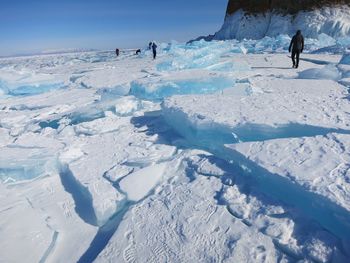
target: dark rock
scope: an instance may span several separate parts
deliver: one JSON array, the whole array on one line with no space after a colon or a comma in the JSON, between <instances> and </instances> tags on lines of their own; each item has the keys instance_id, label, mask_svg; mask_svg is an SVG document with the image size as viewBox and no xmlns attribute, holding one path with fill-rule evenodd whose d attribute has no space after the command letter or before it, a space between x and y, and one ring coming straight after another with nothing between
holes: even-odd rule
<instances>
[{"instance_id":1,"label":"dark rock","mask_svg":"<svg viewBox=\"0 0 350 263\"><path fill-rule=\"evenodd\" d=\"M246 13L251 14L264 13L268 11L274 11L289 14L294 14L300 11L305 11L326 6L332 6L336 5L345 4L350 5L350 0L229 0L226 15L230 15L242 8Z\"/></svg>"}]
</instances>

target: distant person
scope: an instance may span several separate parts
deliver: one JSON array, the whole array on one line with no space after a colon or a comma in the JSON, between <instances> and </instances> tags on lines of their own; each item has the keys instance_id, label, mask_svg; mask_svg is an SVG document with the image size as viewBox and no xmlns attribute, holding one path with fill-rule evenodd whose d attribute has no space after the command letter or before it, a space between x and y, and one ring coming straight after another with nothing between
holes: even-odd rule
<instances>
[{"instance_id":1,"label":"distant person","mask_svg":"<svg viewBox=\"0 0 350 263\"><path fill-rule=\"evenodd\" d=\"M156 59L157 53L157 46L153 41L152 45L153 59Z\"/></svg>"},{"instance_id":2,"label":"distant person","mask_svg":"<svg viewBox=\"0 0 350 263\"><path fill-rule=\"evenodd\" d=\"M296 34L297 35L294 35L291 41L289 48L289 52L292 52L292 56L293 68L298 68L300 55L303 51L304 47L304 38L299 29Z\"/></svg>"},{"instance_id":3,"label":"distant person","mask_svg":"<svg viewBox=\"0 0 350 263\"><path fill-rule=\"evenodd\" d=\"M141 49L137 49L136 51L136 55L142 54L141 53Z\"/></svg>"},{"instance_id":4,"label":"distant person","mask_svg":"<svg viewBox=\"0 0 350 263\"><path fill-rule=\"evenodd\" d=\"M117 47L116 52L116 56L118 57L120 53L120 51Z\"/></svg>"}]
</instances>

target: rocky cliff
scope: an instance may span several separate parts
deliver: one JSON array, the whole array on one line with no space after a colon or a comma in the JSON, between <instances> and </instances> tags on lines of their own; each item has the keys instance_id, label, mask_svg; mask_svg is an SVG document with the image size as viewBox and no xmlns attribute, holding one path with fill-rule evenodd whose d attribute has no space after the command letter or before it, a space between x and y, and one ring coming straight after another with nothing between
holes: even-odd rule
<instances>
[{"instance_id":1,"label":"rocky cliff","mask_svg":"<svg viewBox=\"0 0 350 263\"><path fill-rule=\"evenodd\" d=\"M237 11L241 9L248 13L254 14L266 12L273 10L283 13L288 13L290 14L297 13L300 11L308 11L328 6L329 7L342 5L346 4L350 4L350 0L229 0L226 14L230 15Z\"/></svg>"},{"instance_id":2,"label":"rocky cliff","mask_svg":"<svg viewBox=\"0 0 350 263\"><path fill-rule=\"evenodd\" d=\"M350 0L230 0L228 3L225 20L223 27L215 34L214 39L258 39L267 36L275 36L279 34L284 34L293 35L297 29L301 29L306 37L316 38L323 33L336 38L346 36L350 36Z\"/></svg>"}]
</instances>

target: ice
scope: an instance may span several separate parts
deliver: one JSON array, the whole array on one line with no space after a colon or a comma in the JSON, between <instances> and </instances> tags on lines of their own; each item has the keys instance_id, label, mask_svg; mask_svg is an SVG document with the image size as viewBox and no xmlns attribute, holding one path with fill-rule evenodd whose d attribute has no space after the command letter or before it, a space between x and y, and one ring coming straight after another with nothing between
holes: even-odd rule
<instances>
[{"instance_id":1,"label":"ice","mask_svg":"<svg viewBox=\"0 0 350 263\"><path fill-rule=\"evenodd\" d=\"M20 262L24 259L28 262L36 262L53 260L56 261L77 261L82 253L86 250L97 231L96 228L84 223L74 211L74 202L70 195L66 192L57 177L57 173L50 176L46 176L37 181L33 181L29 183L15 184L7 187L0 183L0 202L2 214L0 218L1 232L0 245L1 243L1 261L8 262ZM74 247L70 244L76 243Z\"/></svg>"},{"instance_id":2,"label":"ice","mask_svg":"<svg viewBox=\"0 0 350 263\"><path fill-rule=\"evenodd\" d=\"M63 83L65 87L26 96L13 96L3 93L0 99L0 262L86 262L131 262L138 259L143 261L186 262L347 262L349 257L349 195L348 152L350 128L348 83L350 64L340 63L342 55L333 54L346 48L347 39L316 34L313 39L306 38L307 47L301 58L299 69L293 69L287 51L290 35L268 36L258 40L200 41L189 44L177 43L158 43L159 57L154 62L149 51L143 51L141 56L135 56L133 50L124 50L117 59L114 52L89 52L0 59L0 79L14 87L58 84ZM287 26L285 22L271 17L273 30Z\"/></svg>"},{"instance_id":3,"label":"ice","mask_svg":"<svg viewBox=\"0 0 350 263\"><path fill-rule=\"evenodd\" d=\"M128 116L132 115L135 111L139 110L142 106L140 102L136 99L133 97L124 97L116 101L115 110L116 114L120 116Z\"/></svg>"},{"instance_id":4,"label":"ice","mask_svg":"<svg viewBox=\"0 0 350 263\"><path fill-rule=\"evenodd\" d=\"M152 100L157 100L177 94L204 94L211 93L223 90L229 88L233 87L235 83L234 79L227 78L223 78L213 77L215 78L201 79L193 79L183 80L165 81L145 82L137 81L131 83L131 89L130 94L135 96L135 97Z\"/></svg>"},{"instance_id":5,"label":"ice","mask_svg":"<svg viewBox=\"0 0 350 263\"><path fill-rule=\"evenodd\" d=\"M344 54L339 63L340 64L350 65L350 52L346 52L348 53Z\"/></svg>"},{"instance_id":6,"label":"ice","mask_svg":"<svg viewBox=\"0 0 350 263\"><path fill-rule=\"evenodd\" d=\"M335 39L324 33L322 33L318 36L317 40L318 38L318 45L322 47L332 46L336 44L337 41Z\"/></svg>"},{"instance_id":7,"label":"ice","mask_svg":"<svg viewBox=\"0 0 350 263\"><path fill-rule=\"evenodd\" d=\"M127 94L128 90L128 89L123 86L124 82L122 77L117 77L120 75L120 71L112 68L112 69L97 71L89 72L87 73L79 79L79 81L84 88L90 88L103 89L104 92L109 91L113 93L111 94L123 95Z\"/></svg>"},{"instance_id":8,"label":"ice","mask_svg":"<svg viewBox=\"0 0 350 263\"><path fill-rule=\"evenodd\" d=\"M146 196L157 184L164 174L167 166L166 162L161 164L157 164L143 169L131 174L124 179L120 180L120 187L123 192L125 192L129 200L134 201L138 201Z\"/></svg>"},{"instance_id":9,"label":"ice","mask_svg":"<svg viewBox=\"0 0 350 263\"><path fill-rule=\"evenodd\" d=\"M3 94L9 96L30 96L34 95L48 92L56 89L65 88L65 80L63 76L59 75L37 73L37 72L29 70L24 70L18 72L12 69L10 69L0 71L0 89Z\"/></svg>"},{"instance_id":10,"label":"ice","mask_svg":"<svg viewBox=\"0 0 350 263\"><path fill-rule=\"evenodd\" d=\"M0 160L0 181L4 183L15 183L34 179L40 176L51 175L57 171L56 152L54 151L61 149L63 146L57 140L43 137L33 133L28 133L17 138L16 142L9 144L5 147L0 148L0 154L2 157Z\"/></svg>"},{"instance_id":11,"label":"ice","mask_svg":"<svg viewBox=\"0 0 350 263\"><path fill-rule=\"evenodd\" d=\"M350 198L349 191L350 187L349 180L350 176L348 168L349 159L348 150L349 135L330 134L326 136L317 136L313 138L301 138L289 140L283 139L270 141L263 143L248 143L230 147L241 153L249 159L257 163L271 172L290 179L311 191L326 197L350 212ZM298 164L303 163L302 167ZM337 178L336 182L333 178Z\"/></svg>"},{"instance_id":12,"label":"ice","mask_svg":"<svg viewBox=\"0 0 350 263\"><path fill-rule=\"evenodd\" d=\"M57 89L64 87L64 83L39 83L33 84L35 83L27 84L15 84L17 85L10 84L0 80L0 89L3 95L16 96L29 96L48 92Z\"/></svg>"},{"instance_id":13,"label":"ice","mask_svg":"<svg viewBox=\"0 0 350 263\"><path fill-rule=\"evenodd\" d=\"M157 69L160 71L181 70L186 69L205 68L219 62L220 55L228 51L233 47L230 43L221 42L219 41L209 42L201 41L186 45L172 45L168 52L173 58L166 62L161 63L157 65Z\"/></svg>"},{"instance_id":14,"label":"ice","mask_svg":"<svg viewBox=\"0 0 350 263\"><path fill-rule=\"evenodd\" d=\"M225 259L230 262L254 262L277 261L283 255L291 261L296 258L325 260L345 262L333 247L337 245L338 240L311 221L290 215L281 204L276 203L259 194L254 188L245 189L244 184L235 174L230 173L229 164L213 157L203 154L199 156L193 155L182 162L178 169L176 180L168 182L161 191L155 193L152 198L147 198L140 203L133 206L122 222L109 243L97 258L96 262L121 261L133 260L139 255L146 261L162 258L172 262L182 261L189 262L195 258L208 259L219 262ZM210 163L218 169L225 169L226 176L235 181L235 185L222 185L223 179L208 175L201 175L196 167L200 163ZM193 174L193 182L187 177L189 173ZM150 246L156 248L155 252L149 249ZM188 245L184 246L184 242L191 245L191 250ZM303 228L309 229L301 234Z\"/></svg>"},{"instance_id":15,"label":"ice","mask_svg":"<svg viewBox=\"0 0 350 263\"><path fill-rule=\"evenodd\" d=\"M344 36L346 37L341 37L337 39L337 43L342 46L349 47L350 45L350 37L348 36Z\"/></svg>"},{"instance_id":16,"label":"ice","mask_svg":"<svg viewBox=\"0 0 350 263\"><path fill-rule=\"evenodd\" d=\"M334 111L333 100L339 102L338 109L349 109L349 102L343 99L346 93L343 87L331 80L313 80L295 79L281 80L277 79L269 80L256 79L256 82L251 82L252 86L260 88L261 92L253 92L250 96L226 92L203 96L194 95L188 96L175 96L168 99L163 103L164 114L170 123L176 123L181 125L173 124L180 129L188 124L196 129L205 130L219 127L223 131L231 130L246 140L254 140L254 129L257 137L265 134L274 137L274 130L281 136L292 136L292 133L288 135L288 131L303 133L328 132L323 128L348 130L348 116L342 111ZM206 107L209 102L212 107Z\"/></svg>"},{"instance_id":17,"label":"ice","mask_svg":"<svg viewBox=\"0 0 350 263\"><path fill-rule=\"evenodd\" d=\"M337 68L333 65L328 65L321 69L310 69L303 71L299 73L299 78L302 79L323 79L338 80L341 78L341 74Z\"/></svg>"}]
</instances>

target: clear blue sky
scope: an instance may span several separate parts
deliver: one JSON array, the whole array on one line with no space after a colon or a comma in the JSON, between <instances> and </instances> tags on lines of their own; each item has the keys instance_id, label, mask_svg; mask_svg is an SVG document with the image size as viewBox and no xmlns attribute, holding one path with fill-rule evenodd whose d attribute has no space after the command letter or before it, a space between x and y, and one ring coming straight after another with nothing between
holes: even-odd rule
<instances>
[{"instance_id":1,"label":"clear blue sky","mask_svg":"<svg viewBox=\"0 0 350 263\"><path fill-rule=\"evenodd\" d=\"M0 0L0 55L8 55L18 53L28 53L51 49L78 48L85 48L108 49L119 47L124 48L128 47L133 48L142 46L150 40L163 41L175 40L184 41L203 35L214 33L222 24L228 0Z\"/></svg>"}]
</instances>

